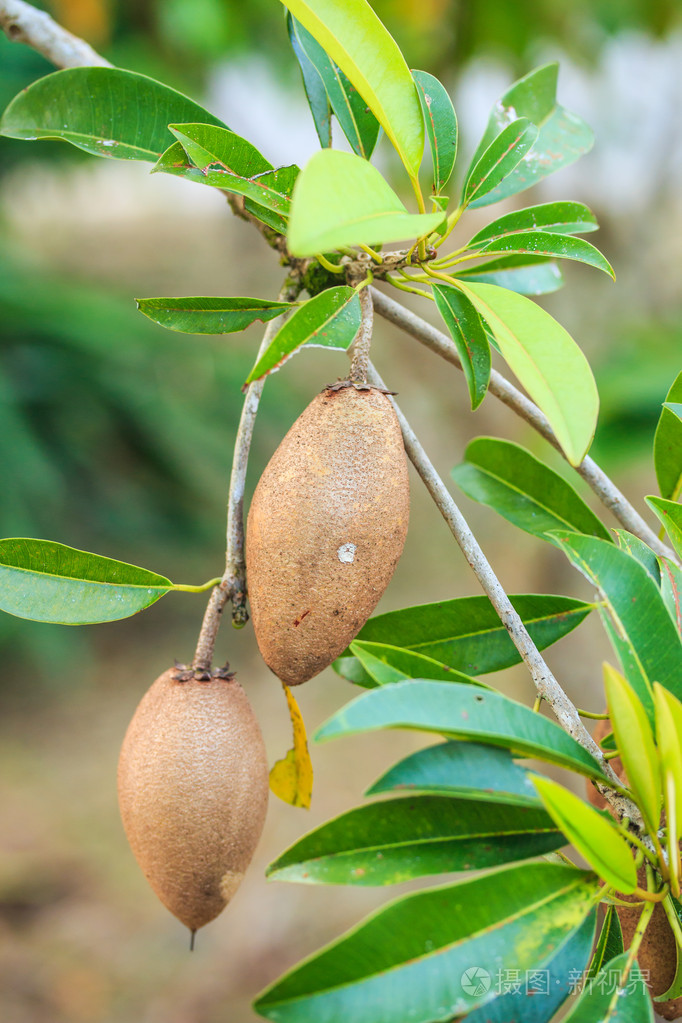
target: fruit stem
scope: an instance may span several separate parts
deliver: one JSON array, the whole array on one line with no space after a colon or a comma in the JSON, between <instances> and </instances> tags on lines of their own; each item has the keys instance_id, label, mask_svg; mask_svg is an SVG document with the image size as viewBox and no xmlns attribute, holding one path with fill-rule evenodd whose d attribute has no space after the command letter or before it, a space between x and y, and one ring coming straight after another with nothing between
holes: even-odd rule
<instances>
[{"instance_id":1,"label":"fruit stem","mask_svg":"<svg viewBox=\"0 0 682 1023\"><path fill-rule=\"evenodd\" d=\"M355 384L367 384L367 377L373 325L373 305L370 287L363 287L358 293L361 309L361 323L353 343L351 364L349 374L349 380Z\"/></svg>"}]
</instances>

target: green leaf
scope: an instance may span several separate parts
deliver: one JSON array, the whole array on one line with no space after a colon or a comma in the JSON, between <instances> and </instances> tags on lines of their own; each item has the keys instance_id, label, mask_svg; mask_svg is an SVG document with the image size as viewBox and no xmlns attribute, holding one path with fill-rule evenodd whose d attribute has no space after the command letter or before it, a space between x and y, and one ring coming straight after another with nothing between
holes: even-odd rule
<instances>
[{"instance_id":1,"label":"green leaf","mask_svg":"<svg viewBox=\"0 0 682 1023\"><path fill-rule=\"evenodd\" d=\"M301 34L306 30L287 12L287 28L290 41L301 70L306 95L320 143L323 148L329 148L332 144L332 138L331 105L321 75L308 55L301 41Z\"/></svg>"},{"instance_id":2,"label":"green leaf","mask_svg":"<svg viewBox=\"0 0 682 1023\"><path fill-rule=\"evenodd\" d=\"M417 751L393 766L366 791L367 796L403 790L423 792L524 806L538 806L539 800L529 772L515 762L507 750L472 742L448 741Z\"/></svg>"},{"instance_id":3,"label":"green leaf","mask_svg":"<svg viewBox=\"0 0 682 1023\"><path fill-rule=\"evenodd\" d=\"M353 641L348 648L370 678L369 688L415 677L466 683L481 686L483 683L438 661L418 653L391 645Z\"/></svg>"},{"instance_id":4,"label":"green leaf","mask_svg":"<svg viewBox=\"0 0 682 1023\"><path fill-rule=\"evenodd\" d=\"M627 774L629 785L642 812L649 830L656 831L659 825L661 809L661 772L659 762L659 754L654 743L653 733L645 708L635 692L622 675L608 664L604 664L604 682L609 716L619 753Z\"/></svg>"},{"instance_id":5,"label":"green leaf","mask_svg":"<svg viewBox=\"0 0 682 1023\"><path fill-rule=\"evenodd\" d=\"M600 767L588 752L552 721L497 692L459 683L445 683L422 680L409 680L371 690L363 694L334 714L316 733L316 740L321 741L345 735L390 728L403 728L436 733L447 737L481 742L505 748L523 756L530 756L569 768L591 777L603 777Z\"/></svg>"},{"instance_id":6,"label":"green leaf","mask_svg":"<svg viewBox=\"0 0 682 1023\"><path fill-rule=\"evenodd\" d=\"M334 63L313 36L299 23L289 15L287 20L291 25L289 38L293 38L292 29L296 39L296 45L311 64L323 86L332 110L353 150L356 154L366 159L370 158L376 144L380 128L379 122L343 72ZM331 144L331 140L328 145L323 147L328 149Z\"/></svg>"},{"instance_id":7,"label":"green leaf","mask_svg":"<svg viewBox=\"0 0 682 1023\"><path fill-rule=\"evenodd\" d=\"M533 863L498 870L470 880L413 893L387 905L277 981L259 996L254 1006L258 1013L281 1023L377 1023L379 1006L382 1023L419 1023L461 1015L496 996L488 983L475 987L466 976L466 991L461 982L466 971L515 969L521 971L542 966L562 940L577 929L589 913L596 889L593 875L561 864Z\"/></svg>"},{"instance_id":8,"label":"green leaf","mask_svg":"<svg viewBox=\"0 0 682 1023\"><path fill-rule=\"evenodd\" d=\"M660 493L663 498L676 500L679 496L682 485L682 422L674 410L666 405L674 405L682 401L682 372L680 372L671 386L659 419L654 440L654 465Z\"/></svg>"},{"instance_id":9,"label":"green leaf","mask_svg":"<svg viewBox=\"0 0 682 1023\"><path fill-rule=\"evenodd\" d=\"M480 199L492 191L511 173L533 146L538 136L538 129L527 118L520 118L505 126L476 160L471 163L462 192L461 206L476 205L475 200Z\"/></svg>"},{"instance_id":10,"label":"green leaf","mask_svg":"<svg viewBox=\"0 0 682 1023\"><path fill-rule=\"evenodd\" d=\"M291 303L256 298L238 297L183 297L179 298L157 298L135 299L138 309L147 317L162 326L175 331L194 334L218 334L242 331L250 324L257 321L265 322L274 319L284 311L293 307Z\"/></svg>"},{"instance_id":11,"label":"green leaf","mask_svg":"<svg viewBox=\"0 0 682 1023\"><path fill-rule=\"evenodd\" d=\"M602 928L586 976L587 981L594 978L611 960L623 954L624 948L622 931L619 918L614 905L609 905L606 910Z\"/></svg>"},{"instance_id":12,"label":"green leaf","mask_svg":"<svg viewBox=\"0 0 682 1023\"><path fill-rule=\"evenodd\" d=\"M548 231L554 234L567 235L585 233L598 229L598 224L595 216L589 208L582 203L570 201L544 203L513 211L498 218L476 233L467 244L468 249L474 248L506 235L522 232L533 232Z\"/></svg>"},{"instance_id":13,"label":"green leaf","mask_svg":"<svg viewBox=\"0 0 682 1023\"><path fill-rule=\"evenodd\" d=\"M245 385L257 380L278 368L303 344L346 350L353 341L361 322L361 309L357 293L347 285L323 291L306 302L281 327L248 376Z\"/></svg>"},{"instance_id":14,"label":"green leaf","mask_svg":"<svg viewBox=\"0 0 682 1023\"><path fill-rule=\"evenodd\" d=\"M383 801L354 809L322 825L298 841L269 866L267 875L278 880L323 884L386 885L438 873L480 869L541 855L564 845L566 840L543 809L433 795L416 795Z\"/></svg>"},{"instance_id":15,"label":"green leaf","mask_svg":"<svg viewBox=\"0 0 682 1023\"><path fill-rule=\"evenodd\" d=\"M596 977L588 982L566 1016L563 1017L563 1023L643 1023L654 1023L653 1008L647 985L637 962L633 962L631 970L627 971L628 953L624 953L608 962Z\"/></svg>"},{"instance_id":16,"label":"green leaf","mask_svg":"<svg viewBox=\"0 0 682 1023\"><path fill-rule=\"evenodd\" d=\"M679 842L682 835L682 703L655 681L654 688L655 718L657 742L663 785L664 805L668 835L669 862L672 868L673 894L679 898L680 890L679 876L674 866L679 863Z\"/></svg>"},{"instance_id":17,"label":"green leaf","mask_svg":"<svg viewBox=\"0 0 682 1023\"><path fill-rule=\"evenodd\" d=\"M571 563L597 588L612 627L609 635L620 658L625 675L644 705L651 721L653 712L652 684L655 679L678 697L682 696L682 643L663 601L660 592L644 567L622 550L600 539L571 533L555 535Z\"/></svg>"},{"instance_id":18,"label":"green leaf","mask_svg":"<svg viewBox=\"0 0 682 1023\"><path fill-rule=\"evenodd\" d=\"M420 107L413 80L400 50L366 0L286 0L285 5L291 13L309 32L344 73L373 112L397 151L410 176L416 178L424 149L424 130Z\"/></svg>"},{"instance_id":19,"label":"green leaf","mask_svg":"<svg viewBox=\"0 0 682 1023\"><path fill-rule=\"evenodd\" d=\"M654 1007L657 1003L682 997L682 958L680 946L675 941L676 967L674 977L668 989L657 996L654 1001ZM663 906L669 921L677 924L678 929L682 928L682 906L676 897L669 893L663 901Z\"/></svg>"},{"instance_id":20,"label":"green leaf","mask_svg":"<svg viewBox=\"0 0 682 1023\"><path fill-rule=\"evenodd\" d=\"M550 258L566 258L582 262L602 270L615 279L615 274L610 264L597 248L583 239L568 235L543 231L523 231L494 239L482 245L478 250L481 256L494 253L516 253L542 256Z\"/></svg>"},{"instance_id":21,"label":"green leaf","mask_svg":"<svg viewBox=\"0 0 682 1023\"><path fill-rule=\"evenodd\" d=\"M491 367L491 355L487 335L478 312L470 300L458 289L445 284L433 284L432 289L437 307L452 337L458 351L469 390L472 409L477 409L485 396L489 382Z\"/></svg>"},{"instance_id":22,"label":"green leaf","mask_svg":"<svg viewBox=\"0 0 682 1023\"><path fill-rule=\"evenodd\" d=\"M477 675L500 670L520 662L520 656L488 598L484 596L474 596L414 606L376 616L368 620L356 637L356 641L387 644L415 651L469 675ZM509 597L539 649L544 649L577 627L595 606L565 596L523 594Z\"/></svg>"},{"instance_id":23,"label":"green leaf","mask_svg":"<svg viewBox=\"0 0 682 1023\"><path fill-rule=\"evenodd\" d=\"M562 273L557 263L542 257L534 257L515 254L490 260L465 270L460 270L454 275L457 280L485 283L509 289L517 293L530 296L551 293L561 288L564 282Z\"/></svg>"},{"instance_id":24,"label":"green leaf","mask_svg":"<svg viewBox=\"0 0 682 1023\"><path fill-rule=\"evenodd\" d=\"M546 415L562 448L571 464L578 465L588 450L595 430L599 403L597 388L588 362L570 335L542 308L524 296L487 284L460 284L493 332L503 357L531 397Z\"/></svg>"},{"instance_id":25,"label":"green leaf","mask_svg":"<svg viewBox=\"0 0 682 1023\"><path fill-rule=\"evenodd\" d=\"M288 245L292 254L302 257L333 250L347 245L374 244L399 241L430 233L445 217L445 213L411 214L377 169L357 155L336 150L325 149L314 154L299 176L294 192L289 226Z\"/></svg>"},{"instance_id":26,"label":"green leaf","mask_svg":"<svg viewBox=\"0 0 682 1023\"><path fill-rule=\"evenodd\" d=\"M628 553L644 567L657 586L661 586L661 574L657 557L650 547L639 538L623 529L614 528L613 532L616 536L619 547Z\"/></svg>"},{"instance_id":27,"label":"green leaf","mask_svg":"<svg viewBox=\"0 0 682 1023\"><path fill-rule=\"evenodd\" d=\"M597 810L572 792L548 778L536 776L534 782L548 812L579 853L592 867L605 883L626 894L631 894L637 886L637 875L630 847L611 819L605 817Z\"/></svg>"},{"instance_id":28,"label":"green leaf","mask_svg":"<svg viewBox=\"0 0 682 1023\"><path fill-rule=\"evenodd\" d=\"M167 578L135 566L79 550L51 541L22 538L0 540L0 609L19 617L38 621L69 625L90 624L125 618L149 606L174 587Z\"/></svg>"},{"instance_id":29,"label":"green leaf","mask_svg":"<svg viewBox=\"0 0 682 1023\"><path fill-rule=\"evenodd\" d=\"M658 559L661 572L661 594L666 607L669 612L678 632L682 634L682 571L678 565L663 556Z\"/></svg>"},{"instance_id":30,"label":"green leaf","mask_svg":"<svg viewBox=\"0 0 682 1023\"><path fill-rule=\"evenodd\" d=\"M470 443L465 452L465 461L452 470L452 476L467 496L492 508L524 531L556 543L549 531L564 528L610 540L609 532L568 482L520 445L495 438L479 437Z\"/></svg>"},{"instance_id":31,"label":"green leaf","mask_svg":"<svg viewBox=\"0 0 682 1023\"><path fill-rule=\"evenodd\" d=\"M646 496L645 500L661 522L672 545L678 555L682 555L682 507L679 503L654 496Z\"/></svg>"},{"instance_id":32,"label":"green leaf","mask_svg":"<svg viewBox=\"0 0 682 1023\"><path fill-rule=\"evenodd\" d=\"M536 143L520 164L498 187L474 204L480 206L491 204L530 187L548 175L572 163L589 150L594 142L592 132L582 119L556 102L558 63L551 63L535 70L512 85L493 107L485 133L474 158L476 160L503 128L516 118L527 118L540 129Z\"/></svg>"},{"instance_id":33,"label":"green leaf","mask_svg":"<svg viewBox=\"0 0 682 1023\"><path fill-rule=\"evenodd\" d=\"M118 159L156 161L172 142L168 123L184 121L200 121L219 126L223 123L186 96L146 76L115 68L99 67L83 67L58 71L40 79L23 91L9 104L0 121L0 134L15 138L32 140L45 138L62 139L94 155Z\"/></svg>"},{"instance_id":34,"label":"green leaf","mask_svg":"<svg viewBox=\"0 0 682 1023\"><path fill-rule=\"evenodd\" d=\"M433 191L438 194L449 180L455 165L458 145L458 127L456 115L452 102L445 88L438 79L424 71L414 70L412 74L421 106L432 158L433 170Z\"/></svg>"}]
</instances>

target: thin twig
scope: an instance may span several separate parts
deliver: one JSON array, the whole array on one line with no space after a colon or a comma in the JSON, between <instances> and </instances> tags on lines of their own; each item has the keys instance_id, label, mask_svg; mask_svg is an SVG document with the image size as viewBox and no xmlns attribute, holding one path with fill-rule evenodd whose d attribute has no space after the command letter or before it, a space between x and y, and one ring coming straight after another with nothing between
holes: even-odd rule
<instances>
[{"instance_id":1,"label":"thin twig","mask_svg":"<svg viewBox=\"0 0 682 1023\"><path fill-rule=\"evenodd\" d=\"M677 561L674 552L661 541L615 485L591 457L587 456L575 469L591 488L599 499L614 515L627 530L641 539L658 554ZM386 319L413 337L425 346L460 369L462 365L454 343L444 334L426 321L391 298L372 287L372 296L375 310ZM488 390L530 425L566 458L546 417L536 405L496 370L492 370Z\"/></svg>"},{"instance_id":2,"label":"thin twig","mask_svg":"<svg viewBox=\"0 0 682 1023\"><path fill-rule=\"evenodd\" d=\"M373 327L373 305L369 287L363 287L358 294L361 307L361 323L352 347L349 380L354 383L366 384Z\"/></svg>"},{"instance_id":3,"label":"thin twig","mask_svg":"<svg viewBox=\"0 0 682 1023\"><path fill-rule=\"evenodd\" d=\"M548 703L562 728L593 756L607 777L616 785L620 785L618 777L605 760L602 751L584 726L575 707L558 682L542 657L458 507L396 402L391 398L401 427L406 452L444 518L484 591L490 600L520 655L529 670L538 694ZM621 817L625 815L641 824L641 814L633 802L598 782L598 787ZM369 381L380 388L386 386L370 362L368 374Z\"/></svg>"},{"instance_id":4,"label":"thin twig","mask_svg":"<svg viewBox=\"0 0 682 1023\"><path fill-rule=\"evenodd\" d=\"M255 420L266 377L264 377L249 385L246 391L235 442L227 505L226 562L225 571L219 585L213 589L205 612L192 665L195 670L202 671L210 669L222 613L228 601L232 601L232 619L235 626L240 627L247 622L243 511L245 484L249 454ZM257 356L257 361L265 351L283 322L284 315L268 322ZM278 301L294 301L300 290L300 284L288 277L283 286L278 297Z\"/></svg>"},{"instance_id":5,"label":"thin twig","mask_svg":"<svg viewBox=\"0 0 682 1023\"><path fill-rule=\"evenodd\" d=\"M0 26L10 41L24 43L40 53L58 68L70 68L84 66L112 66L109 62L95 51L83 40L73 35L57 23L45 12L37 9L22 0L0 0Z\"/></svg>"}]
</instances>

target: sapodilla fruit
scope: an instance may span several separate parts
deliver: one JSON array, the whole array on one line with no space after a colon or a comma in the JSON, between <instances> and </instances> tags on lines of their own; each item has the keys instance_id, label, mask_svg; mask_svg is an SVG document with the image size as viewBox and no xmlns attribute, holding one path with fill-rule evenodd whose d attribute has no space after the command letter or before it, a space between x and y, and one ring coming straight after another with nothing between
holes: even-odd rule
<instances>
[{"instance_id":1,"label":"sapodilla fruit","mask_svg":"<svg viewBox=\"0 0 682 1023\"><path fill-rule=\"evenodd\" d=\"M268 797L268 766L260 728L241 685L226 671L213 672L204 682L196 679L193 672L172 669L159 676L142 699L125 734L119 761L118 776L119 805L126 835L138 863L161 902L193 932L217 916L233 896L251 860L263 827Z\"/></svg>"},{"instance_id":2,"label":"sapodilla fruit","mask_svg":"<svg viewBox=\"0 0 682 1023\"><path fill-rule=\"evenodd\" d=\"M642 941L637 957L640 967L648 979L648 986L652 999L669 989L675 975L677 958L675 940L662 905L657 903ZM622 930L625 949L630 947L641 912L641 904L631 909L621 906L616 907ZM665 1002L654 1002L654 1011L666 1020L674 1020L682 1017L682 996ZM587 795L591 803L601 809L610 808L606 801L591 783L587 781ZM610 720L599 720L592 735L599 744L612 729ZM620 758L614 758L609 762L620 779L627 784L627 776ZM646 870L642 867L638 872L638 884L640 888L647 888ZM625 901L638 901L636 895L627 895L620 893L618 897Z\"/></svg>"},{"instance_id":3,"label":"sapodilla fruit","mask_svg":"<svg viewBox=\"0 0 682 1023\"><path fill-rule=\"evenodd\" d=\"M388 396L378 388L359 389L352 385L334 385L315 397L282 440L258 483L249 511L246 540L247 583L256 639L263 658L274 673L287 685L301 684L323 670L348 646L374 609L389 582L403 548L409 517L409 488L405 453L399 423Z\"/></svg>"}]
</instances>

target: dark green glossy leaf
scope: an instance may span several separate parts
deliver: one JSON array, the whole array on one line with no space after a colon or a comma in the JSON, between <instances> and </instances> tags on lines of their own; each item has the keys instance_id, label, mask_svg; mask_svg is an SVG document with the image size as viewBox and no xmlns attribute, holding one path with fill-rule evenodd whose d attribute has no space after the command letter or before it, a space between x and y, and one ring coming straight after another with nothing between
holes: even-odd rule
<instances>
[{"instance_id":1,"label":"dark green glossy leaf","mask_svg":"<svg viewBox=\"0 0 682 1023\"><path fill-rule=\"evenodd\" d=\"M467 244L467 248L474 248L506 235L521 232L534 232L547 231L557 234L570 235L590 232L598 228L596 217L588 207L581 203L570 201L544 203L514 211L498 218L476 233Z\"/></svg>"},{"instance_id":2,"label":"dark green glossy leaf","mask_svg":"<svg viewBox=\"0 0 682 1023\"><path fill-rule=\"evenodd\" d=\"M356 639L364 643L383 643L415 651L469 675L477 675L503 669L519 662L519 655L488 598L484 596L474 596L414 606L372 617L361 629ZM539 649L544 649L577 627L595 606L563 595L511 595L510 599Z\"/></svg>"},{"instance_id":3,"label":"dark green glossy leaf","mask_svg":"<svg viewBox=\"0 0 682 1023\"><path fill-rule=\"evenodd\" d=\"M676 942L675 946L676 958L676 965L675 974L669 988L665 991L658 995L654 1004L672 999L678 998L682 996L682 950ZM674 896L669 893L665 900L664 905L666 912L672 915L673 919L676 919L678 927L682 928L682 906L678 900Z\"/></svg>"},{"instance_id":4,"label":"dark green glossy leaf","mask_svg":"<svg viewBox=\"0 0 682 1023\"><path fill-rule=\"evenodd\" d=\"M357 155L331 149L324 149L314 154L299 176L294 194L288 236L288 247L294 255L304 257L350 245L375 244L405 240L432 232L445 218L444 211L428 214L411 214L377 169Z\"/></svg>"},{"instance_id":5,"label":"dark green glossy leaf","mask_svg":"<svg viewBox=\"0 0 682 1023\"><path fill-rule=\"evenodd\" d=\"M535 70L513 84L492 108L488 124L474 159L478 159L485 149L506 125L515 118L527 118L540 129L536 143L519 165L499 186L474 204L478 206L488 205L530 187L548 175L570 164L589 151L593 143L592 132L582 119L556 102L558 64L552 63Z\"/></svg>"},{"instance_id":6,"label":"dark green glossy leaf","mask_svg":"<svg viewBox=\"0 0 682 1023\"><path fill-rule=\"evenodd\" d=\"M439 193L450 179L456 160L458 141L458 127L456 115L452 102L446 90L440 81L432 75L424 71L414 70L412 74L417 87L417 92L422 109L426 130L431 152L433 168L433 191Z\"/></svg>"},{"instance_id":7,"label":"dark green glossy leaf","mask_svg":"<svg viewBox=\"0 0 682 1023\"><path fill-rule=\"evenodd\" d=\"M332 144L331 106L322 78L301 42L300 35L301 31L305 31L287 11L287 28L290 41L301 70L306 95L320 143L323 148L329 148Z\"/></svg>"},{"instance_id":8,"label":"dark green glossy leaf","mask_svg":"<svg viewBox=\"0 0 682 1023\"><path fill-rule=\"evenodd\" d=\"M179 298L156 298L136 299L138 309L147 317L162 326L175 331L194 334L218 334L242 331L250 324L257 321L265 322L275 318L287 309L293 308L290 303L256 298L238 297L183 297Z\"/></svg>"},{"instance_id":9,"label":"dark green glossy leaf","mask_svg":"<svg viewBox=\"0 0 682 1023\"><path fill-rule=\"evenodd\" d=\"M466 270L459 270L454 276L467 282L477 282L506 288L520 294L531 296L551 293L561 288L564 282L561 270L556 262L540 257L523 256L518 254L492 259Z\"/></svg>"},{"instance_id":10,"label":"dark green glossy leaf","mask_svg":"<svg viewBox=\"0 0 682 1023\"><path fill-rule=\"evenodd\" d=\"M472 410L479 406L486 394L491 370L491 355L487 335L479 314L470 300L459 289L445 284L434 284L432 289L437 307L452 337L458 351L469 390Z\"/></svg>"},{"instance_id":11,"label":"dark green glossy leaf","mask_svg":"<svg viewBox=\"0 0 682 1023\"><path fill-rule=\"evenodd\" d=\"M516 253L554 258L566 258L582 262L602 270L615 279L613 268L600 251L589 242L573 236L545 231L523 231L494 239L482 245L478 250L482 256L491 253Z\"/></svg>"},{"instance_id":12,"label":"dark green glossy leaf","mask_svg":"<svg viewBox=\"0 0 682 1023\"><path fill-rule=\"evenodd\" d=\"M547 853L565 845L565 838L543 809L433 795L416 795L386 800L354 809L324 824L302 838L270 865L266 874L278 880L325 884L388 885L432 874L486 868Z\"/></svg>"},{"instance_id":13,"label":"dark green glossy leaf","mask_svg":"<svg viewBox=\"0 0 682 1023\"><path fill-rule=\"evenodd\" d=\"M679 633L682 633L682 571L679 566L669 559L662 557L658 559L661 571L661 591L664 602Z\"/></svg>"},{"instance_id":14,"label":"dark green glossy leaf","mask_svg":"<svg viewBox=\"0 0 682 1023\"><path fill-rule=\"evenodd\" d=\"M663 498L676 500L679 496L682 485L682 421L673 409L665 406L675 405L682 401L682 372L680 372L668 392L666 402L660 416L654 440L654 464L660 493Z\"/></svg>"},{"instance_id":15,"label":"dark green glossy leaf","mask_svg":"<svg viewBox=\"0 0 682 1023\"><path fill-rule=\"evenodd\" d=\"M135 566L79 550L51 541L21 538L0 540L0 608L8 613L31 620L70 625L91 624L125 618L149 606L174 587L167 578Z\"/></svg>"},{"instance_id":16,"label":"dark green glossy leaf","mask_svg":"<svg viewBox=\"0 0 682 1023\"><path fill-rule=\"evenodd\" d=\"M595 978L587 981L579 997L573 1004L569 1012L563 1019L563 1023L634 1023L654 1023L654 1015L648 989L637 962L634 962L630 971L626 972L628 954L625 953L610 960Z\"/></svg>"},{"instance_id":17,"label":"dark green glossy leaf","mask_svg":"<svg viewBox=\"0 0 682 1023\"><path fill-rule=\"evenodd\" d=\"M353 288L342 286L323 291L309 300L294 313L280 329L247 378L246 385L277 369L299 348L304 344L345 350L350 346L360 325L361 313L359 298Z\"/></svg>"},{"instance_id":18,"label":"dark green glossy leaf","mask_svg":"<svg viewBox=\"0 0 682 1023\"><path fill-rule=\"evenodd\" d=\"M173 142L168 124L183 121L199 121L222 126L220 121L186 96L146 76L115 68L99 67L81 67L58 71L40 79L19 94L6 109L0 121L0 134L30 140L45 138L62 139L94 155L118 159L156 161Z\"/></svg>"},{"instance_id":19,"label":"dark green glossy leaf","mask_svg":"<svg viewBox=\"0 0 682 1023\"><path fill-rule=\"evenodd\" d=\"M331 59L312 35L299 23L289 15L288 20L293 23L293 28L298 46L318 74L333 112L353 150L356 154L366 159L370 158L376 144L380 127L377 119L347 77Z\"/></svg>"},{"instance_id":20,"label":"dark green glossy leaf","mask_svg":"<svg viewBox=\"0 0 682 1023\"><path fill-rule=\"evenodd\" d=\"M538 806L540 801L529 773L514 761L507 750L472 742L447 741L415 752L392 767L367 790L367 795L404 790L454 796L524 806Z\"/></svg>"},{"instance_id":21,"label":"dark green glossy leaf","mask_svg":"<svg viewBox=\"0 0 682 1023\"><path fill-rule=\"evenodd\" d=\"M624 948L622 931L619 918L614 906L607 906L602 928L586 975L587 980L592 979L613 959L623 954Z\"/></svg>"},{"instance_id":22,"label":"dark green glossy leaf","mask_svg":"<svg viewBox=\"0 0 682 1023\"><path fill-rule=\"evenodd\" d=\"M483 198L500 184L514 169L534 145L538 135L538 129L527 119L522 117L506 125L476 160L472 162L463 188L462 199L462 206L475 204L475 200Z\"/></svg>"},{"instance_id":23,"label":"dark green glossy leaf","mask_svg":"<svg viewBox=\"0 0 682 1023\"><path fill-rule=\"evenodd\" d=\"M555 543L548 531L565 528L611 540L606 528L567 481L521 446L511 442L494 438L480 437L470 443L465 452L465 461L452 470L452 476L467 496L494 509L501 515L525 531Z\"/></svg>"},{"instance_id":24,"label":"dark green glossy leaf","mask_svg":"<svg viewBox=\"0 0 682 1023\"><path fill-rule=\"evenodd\" d=\"M626 677L644 705L651 720L653 713L652 682L657 681L679 698L682 694L682 643L657 587L643 566L615 545L596 538L571 534L556 534L556 538L572 563L598 590L611 626L608 632L618 654Z\"/></svg>"},{"instance_id":25,"label":"dark green glossy leaf","mask_svg":"<svg viewBox=\"0 0 682 1023\"><path fill-rule=\"evenodd\" d=\"M466 1023L550 1023L556 1011L569 996L575 977L582 974L589 960L595 934L596 912L592 912L585 920L578 930L572 933L561 943L558 951L545 965L543 969L530 970L523 974L516 970L498 974L496 986L501 993L494 1001L466 1016Z\"/></svg>"},{"instance_id":26,"label":"dark green glossy leaf","mask_svg":"<svg viewBox=\"0 0 682 1023\"><path fill-rule=\"evenodd\" d=\"M355 641L350 644L349 650L368 678L367 689L409 678L427 678L443 681L450 681L481 685L479 681L440 662L411 650L384 644Z\"/></svg>"},{"instance_id":27,"label":"dark green glossy leaf","mask_svg":"<svg viewBox=\"0 0 682 1023\"><path fill-rule=\"evenodd\" d=\"M656 585L660 587L661 581L661 574L657 557L650 547L640 539L627 531L616 527L613 532L616 536L619 547L628 553L644 567Z\"/></svg>"},{"instance_id":28,"label":"dark green glossy leaf","mask_svg":"<svg viewBox=\"0 0 682 1023\"><path fill-rule=\"evenodd\" d=\"M561 864L533 863L498 870L467 881L414 893L388 904L276 982L257 999L254 1006L260 1014L282 1023L377 1023L379 1012L382 1023L419 1023L461 1015L493 999L495 993L488 985L496 970L541 968L561 942L579 928L590 911L596 889L595 876ZM486 975L488 983L476 984L475 972Z\"/></svg>"},{"instance_id":29,"label":"dark green glossy leaf","mask_svg":"<svg viewBox=\"0 0 682 1023\"><path fill-rule=\"evenodd\" d=\"M487 284L461 284L494 335L502 355L530 396L546 415L568 460L575 466L582 461L592 441L599 407L599 397L590 366L579 347L563 327L538 305L521 295Z\"/></svg>"},{"instance_id":30,"label":"dark green glossy leaf","mask_svg":"<svg viewBox=\"0 0 682 1023\"><path fill-rule=\"evenodd\" d=\"M519 755L530 756L569 768L592 777L602 777L601 769L589 753L556 724L543 716L497 692L463 684L434 682L425 680L409 680L371 690L363 694L334 714L317 732L315 738L320 741L345 735L390 728L404 728L441 734L446 737L481 742L505 748Z\"/></svg>"},{"instance_id":31,"label":"dark green glossy leaf","mask_svg":"<svg viewBox=\"0 0 682 1023\"><path fill-rule=\"evenodd\" d=\"M648 496L644 499L657 516L663 525L670 541L678 556L682 554L682 505L674 501L652 496Z\"/></svg>"}]
</instances>

